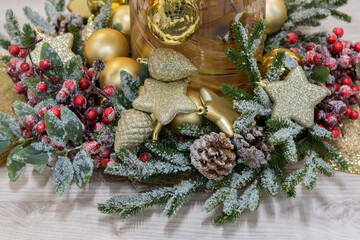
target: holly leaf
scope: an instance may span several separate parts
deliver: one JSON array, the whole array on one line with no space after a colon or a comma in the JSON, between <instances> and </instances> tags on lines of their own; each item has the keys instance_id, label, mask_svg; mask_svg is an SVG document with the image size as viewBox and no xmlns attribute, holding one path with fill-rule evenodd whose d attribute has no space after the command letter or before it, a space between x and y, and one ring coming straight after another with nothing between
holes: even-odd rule
<instances>
[{"instance_id":1,"label":"holly leaf","mask_svg":"<svg viewBox=\"0 0 360 240\"><path fill-rule=\"evenodd\" d=\"M83 73L79 68L79 66L82 66L82 60L80 56L75 56L64 64L62 76L64 80L73 80L78 81L83 78Z\"/></svg>"},{"instance_id":2,"label":"holly leaf","mask_svg":"<svg viewBox=\"0 0 360 240\"><path fill-rule=\"evenodd\" d=\"M89 180L93 172L93 161L91 157L83 151L80 151L75 157L73 163L74 170L75 176L75 181L78 186L78 187L83 188L85 187Z\"/></svg>"},{"instance_id":3,"label":"holly leaf","mask_svg":"<svg viewBox=\"0 0 360 240\"><path fill-rule=\"evenodd\" d=\"M1 112L0 115L0 133L10 138L19 138L21 135L20 127L14 118L6 114Z\"/></svg>"},{"instance_id":4,"label":"holly leaf","mask_svg":"<svg viewBox=\"0 0 360 240\"><path fill-rule=\"evenodd\" d=\"M326 67L322 66L318 66L314 68L313 69L311 75L311 79L316 81L320 83L325 83L330 73L330 70Z\"/></svg>"},{"instance_id":5,"label":"holly leaf","mask_svg":"<svg viewBox=\"0 0 360 240\"><path fill-rule=\"evenodd\" d=\"M60 156L55 165L53 169L53 181L56 192L60 196L64 194L65 191L69 186L73 178L74 173L74 169L68 157Z\"/></svg>"},{"instance_id":6,"label":"holly leaf","mask_svg":"<svg viewBox=\"0 0 360 240\"><path fill-rule=\"evenodd\" d=\"M122 90L125 96L129 101L133 102L138 96L138 92L139 86L138 81L127 72L125 71L121 71L120 75Z\"/></svg>"},{"instance_id":7,"label":"holly leaf","mask_svg":"<svg viewBox=\"0 0 360 240\"><path fill-rule=\"evenodd\" d=\"M56 106L58 104L56 100L51 98L44 100L37 104L34 108L37 113L39 113L37 112L41 109L39 108L46 107L48 105Z\"/></svg>"},{"instance_id":8,"label":"holly leaf","mask_svg":"<svg viewBox=\"0 0 360 240\"><path fill-rule=\"evenodd\" d=\"M10 139L6 136L0 133L0 152L2 152L8 148L11 144L11 139Z\"/></svg>"},{"instance_id":9,"label":"holly leaf","mask_svg":"<svg viewBox=\"0 0 360 240\"><path fill-rule=\"evenodd\" d=\"M14 182L17 180L23 171L26 165L25 163L16 161L13 158L13 156L23 149L21 145L19 145L12 149L12 150L8 156L6 166L7 164L8 175L11 181Z\"/></svg>"},{"instance_id":10,"label":"holly leaf","mask_svg":"<svg viewBox=\"0 0 360 240\"><path fill-rule=\"evenodd\" d=\"M81 142L83 134L82 124L76 114L69 109L65 107L64 106L61 110L61 116L62 120L66 133L68 139L76 143Z\"/></svg>"},{"instance_id":11,"label":"holly leaf","mask_svg":"<svg viewBox=\"0 0 360 240\"><path fill-rule=\"evenodd\" d=\"M22 126L26 126L24 124L24 120L27 115L32 115L37 116L37 111L29 105L27 103L20 101L15 101L14 104L14 108L15 114L18 120Z\"/></svg>"},{"instance_id":12,"label":"holly leaf","mask_svg":"<svg viewBox=\"0 0 360 240\"><path fill-rule=\"evenodd\" d=\"M45 42L46 43L43 43L40 55L40 60L47 59L49 60L51 64L51 68L56 67L54 70L47 70L48 74L53 75L62 76L63 68L63 63L60 57L55 50L51 47L49 43Z\"/></svg>"},{"instance_id":13,"label":"holly leaf","mask_svg":"<svg viewBox=\"0 0 360 240\"><path fill-rule=\"evenodd\" d=\"M64 122L63 122L53 114L49 112L45 112L44 117L45 122L46 130L50 139L58 146L62 146L63 147L66 145L67 141L67 134L65 130Z\"/></svg>"},{"instance_id":14,"label":"holly leaf","mask_svg":"<svg viewBox=\"0 0 360 240\"><path fill-rule=\"evenodd\" d=\"M357 75L360 79L360 61L358 64L357 62L356 69Z\"/></svg>"},{"instance_id":15,"label":"holly leaf","mask_svg":"<svg viewBox=\"0 0 360 240\"><path fill-rule=\"evenodd\" d=\"M40 142L36 142L32 143L28 146L15 154L12 158L14 160L22 163L26 163L34 165L40 165L47 164L56 156L57 150L52 146L48 144Z\"/></svg>"}]
</instances>

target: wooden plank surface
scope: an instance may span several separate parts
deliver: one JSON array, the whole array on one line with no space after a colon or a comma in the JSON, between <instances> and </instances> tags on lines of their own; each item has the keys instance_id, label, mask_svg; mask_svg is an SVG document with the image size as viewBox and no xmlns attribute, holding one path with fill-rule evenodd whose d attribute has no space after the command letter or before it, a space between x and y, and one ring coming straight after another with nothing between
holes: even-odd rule
<instances>
[{"instance_id":1,"label":"wooden plank surface","mask_svg":"<svg viewBox=\"0 0 360 240\"><path fill-rule=\"evenodd\" d=\"M207 194L198 194L190 198L188 204L172 219L168 220L161 214L162 207L153 208L127 220L121 220L115 215L107 216L98 212L95 204L103 202L117 194L132 194L143 188L126 183L106 183L99 181L93 182L84 190L80 190L73 184L65 196L60 197L55 194L52 184L51 172L47 170L42 176L38 174L29 167L16 183L12 183L8 180L6 169L2 167L0 171L0 239L107 239L247 239L359 239L360 231L360 176L348 174L339 173L333 178L320 177L315 191L307 191L302 187L298 188L298 197L294 199L288 199L283 195L275 199L265 196L258 212L247 212L243 218L233 224L219 227L212 225L211 220L215 215L206 215L201 211L202 203L206 198ZM360 39L360 19L359 15L360 1L356 0L350 0L350 4L343 10L353 15L353 24L340 23L332 19L324 22L322 29L330 30L335 26L339 25L344 26L346 39L353 40ZM15 0L9 1L1 0L0 19L0 25L4 22L5 8L13 8L22 23L26 22L21 10L26 4L43 13L43 0ZM1 25L0 31L4 31Z\"/></svg>"}]
</instances>

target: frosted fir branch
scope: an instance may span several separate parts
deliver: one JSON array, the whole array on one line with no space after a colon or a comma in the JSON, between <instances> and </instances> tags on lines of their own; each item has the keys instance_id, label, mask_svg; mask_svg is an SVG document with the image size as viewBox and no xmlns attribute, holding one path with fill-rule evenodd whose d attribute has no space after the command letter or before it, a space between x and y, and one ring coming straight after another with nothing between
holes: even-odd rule
<instances>
[{"instance_id":1,"label":"frosted fir branch","mask_svg":"<svg viewBox=\"0 0 360 240\"><path fill-rule=\"evenodd\" d=\"M319 172L328 177L330 177L334 176L335 172L333 168L327 163L322 159L318 157L314 159L314 163Z\"/></svg>"},{"instance_id":2,"label":"frosted fir branch","mask_svg":"<svg viewBox=\"0 0 360 240\"><path fill-rule=\"evenodd\" d=\"M56 5L56 1L54 0L46 0L45 5L45 10L47 17L47 21L50 23L52 19L57 13Z\"/></svg>"},{"instance_id":3,"label":"frosted fir branch","mask_svg":"<svg viewBox=\"0 0 360 240\"><path fill-rule=\"evenodd\" d=\"M278 194L279 185L278 183L278 179L274 170L270 168L267 168L263 170L261 176L261 184L262 188L268 191L270 195L274 197L275 196Z\"/></svg>"},{"instance_id":4,"label":"frosted fir branch","mask_svg":"<svg viewBox=\"0 0 360 240\"><path fill-rule=\"evenodd\" d=\"M267 109L263 112L267 111L271 111L271 102L269 97L265 90L261 87L258 87L254 89L254 100L255 100L263 106L263 107Z\"/></svg>"},{"instance_id":5,"label":"frosted fir branch","mask_svg":"<svg viewBox=\"0 0 360 240\"><path fill-rule=\"evenodd\" d=\"M303 182L305 187L309 190L310 190L314 189L316 185L317 175L316 164L315 166L314 160L317 156L315 152L310 151L306 156L304 160L305 160L305 167L306 171L305 176Z\"/></svg>"},{"instance_id":6,"label":"frosted fir branch","mask_svg":"<svg viewBox=\"0 0 360 240\"><path fill-rule=\"evenodd\" d=\"M278 51L275 57L275 58L274 62L270 65L270 67L266 73L265 80L269 82L278 81L283 71L282 70L283 65L284 67L286 57L286 53L283 51Z\"/></svg>"},{"instance_id":7,"label":"frosted fir branch","mask_svg":"<svg viewBox=\"0 0 360 240\"><path fill-rule=\"evenodd\" d=\"M256 51L260 44L264 35L266 24L266 22L264 21L257 21L252 30L248 39L248 51L252 53Z\"/></svg>"},{"instance_id":8,"label":"frosted fir branch","mask_svg":"<svg viewBox=\"0 0 360 240\"><path fill-rule=\"evenodd\" d=\"M285 149L284 153L284 157L287 162L294 164L298 162L297 146L296 145L295 140L294 142L293 138L289 138L284 144L284 149Z\"/></svg>"},{"instance_id":9,"label":"frosted fir branch","mask_svg":"<svg viewBox=\"0 0 360 240\"><path fill-rule=\"evenodd\" d=\"M29 46L33 44L36 40L36 37L34 31L30 25L31 24L24 24L23 27L23 35L22 33L21 38L22 46Z\"/></svg>"},{"instance_id":10,"label":"frosted fir branch","mask_svg":"<svg viewBox=\"0 0 360 240\"><path fill-rule=\"evenodd\" d=\"M254 124L255 122L255 120L254 120L257 115L257 113L255 112L249 112L247 113L242 113L242 115L234 122L233 127L235 133L240 133L246 128Z\"/></svg>"},{"instance_id":11,"label":"frosted fir branch","mask_svg":"<svg viewBox=\"0 0 360 240\"><path fill-rule=\"evenodd\" d=\"M198 138L203 135L206 135L211 133L212 132L219 132L219 129L213 124L205 125L191 124L187 123L182 125L178 128L181 134L184 135L191 137Z\"/></svg>"},{"instance_id":12,"label":"frosted fir branch","mask_svg":"<svg viewBox=\"0 0 360 240\"><path fill-rule=\"evenodd\" d=\"M282 185L283 189L288 195L290 197L294 197L296 196L295 187L304 179L306 172L306 170L304 169L299 169L295 171L288 175Z\"/></svg>"},{"instance_id":13,"label":"frosted fir branch","mask_svg":"<svg viewBox=\"0 0 360 240\"><path fill-rule=\"evenodd\" d=\"M56 4L56 10L59 12L63 12L64 10L65 4L65 0L58 0Z\"/></svg>"},{"instance_id":14,"label":"frosted fir branch","mask_svg":"<svg viewBox=\"0 0 360 240\"><path fill-rule=\"evenodd\" d=\"M176 149L181 152L189 152L190 147L194 142L194 140L186 140L188 141L183 140L182 141L178 141L180 142L176 145Z\"/></svg>"},{"instance_id":15,"label":"frosted fir branch","mask_svg":"<svg viewBox=\"0 0 360 240\"><path fill-rule=\"evenodd\" d=\"M12 10L8 9L6 12L6 22L4 26L4 27L6 30L11 39L11 44L21 45L21 30L20 32L18 21L15 15Z\"/></svg>"},{"instance_id":16,"label":"frosted fir branch","mask_svg":"<svg viewBox=\"0 0 360 240\"><path fill-rule=\"evenodd\" d=\"M209 180L206 186L207 189L211 190L215 190L219 189L223 187L229 187L237 189L239 189L243 187L247 184L255 177L258 172L253 169L249 168L245 168L239 173L235 172L232 174L227 176L222 180L221 181Z\"/></svg>"},{"instance_id":17,"label":"frosted fir branch","mask_svg":"<svg viewBox=\"0 0 360 240\"><path fill-rule=\"evenodd\" d=\"M0 33L0 45L3 49L8 50L9 46L11 45L11 43L10 39L9 39L4 35Z\"/></svg>"},{"instance_id":18,"label":"frosted fir branch","mask_svg":"<svg viewBox=\"0 0 360 240\"><path fill-rule=\"evenodd\" d=\"M320 125L314 124L311 128L310 130L309 128L309 133L314 137L319 139L320 140L332 140L333 138L333 136L331 132L324 128L319 126Z\"/></svg>"},{"instance_id":19,"label":"frosted fir branch","mask_svg":"<svg viewBox=\"0 0 360 240\"><path fill-rule=\"evenodd\" d=\"M94 28L95 30L99 30L103 28L106 28L107 26L108 21L110 17L111 11L112 1L107 1L103 7L101 8L100 12L94 19Z\"/></svg>"},{"instance_id":20,"label":"frosted fir branch","mask_svg":"<svg viewBox=\"0 0 360 240\"><path fill-rule=\"evenodd\" d=\"M248 93L244 90L240 88L226 84L222 84L224 85L221 85L220 89L224 94L225 95L234 100L250 100L254 97Z\"/></svg>"},{"instance_id":21,"label":"frosted fir branch","mask_svg":"<svg viewBox=\"0 0 360 240\"><path fill-rule=\"evenodd\" d=\"M271 134L270 135L268 139L272 144L277 145L282 143L286 143L289 139L292 139L302 132L305 129L300 125L291 121L288 121L289 125L289 127L285 128L281 128L281 129Z\"/></svg>"},{"instance_id":22,"label":"frosted fir branch","mask_svg":"<svg viewBox=\"0 0 360 240\"><path fill-rule=\"evenodd\" d=\"M24 7L23 9L24 13L33 25L44 31L49 31L51 30L51 26L40 14L28 7Z\"/></svg>"}]
</instances>

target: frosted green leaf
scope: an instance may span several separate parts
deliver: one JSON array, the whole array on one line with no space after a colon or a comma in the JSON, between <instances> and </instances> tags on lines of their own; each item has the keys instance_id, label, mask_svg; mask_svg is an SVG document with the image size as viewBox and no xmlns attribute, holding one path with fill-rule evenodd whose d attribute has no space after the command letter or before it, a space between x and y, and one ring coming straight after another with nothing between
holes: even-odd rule
<instances>
[{"instance_id":1,"label":"frosted green leaf","mask_svg":"<svg viewBox=\"0 0 360 240\"><path fill-rule=\"evenodd\" d=\"M18 124L15 120L15 119L10 116L6 114L1 112L0 115L0 133L10 138L14 138L22 136L21 135L20 127Z\"/></svg>"},{"instance_id":2,"label":"frosted green leaf","mask_svg":"<svg viewBox=\"0 0 360 240\"><path fill-rule=\"evenodd\" d=\"M56 192L59 195L63 195L65 191L69 186L73 178L74 172L73 166L72 165L69 159L66 157L61 156L57 161L53 169L53 181Z\"/></svg>"},{"instance_id":3,"label":"frosted green leaf","mask_svg":"<svg viewBox=\"0 0 360 240\"><path fill-rule=\"evenodd\" d=\"M1 152L7 149L11 144L11 139L10 139L6 136L0 133L0 152Z\"/></svg>"},{"instance_id":4,"label":"frosted green leaf","mask_svg":"<svg viewBox=\"0 0 360 240\"><path fill-rule=\"evenodd\" d=\"M74 170L75 176L75 181L78 186L78 187L83 188L85 187L91 176L93 172L93 161L91 157L83 151L80 151L75 157L73 163Z\"/></svg>"},{"instance_id":5,"label":"frosted green leaf","mask_svg":"<svg viewBox=\"0 0 360 240\"><path fill-rule=\"evenodd\" d=\"M82 124L81 122L76 115L76 114L69 109L65 107L64 106L61 110L61 117L66 134L67 138L76 143L81 142L83 134Z\"/></svg>"},{"instance_id":6,"label":"frosted green leaf","mask_svg":"<svg viewBox=\"0 0 360 240\"><path fill-rule=\"evenodd\" d=\"M64 64L62 76L64 80L73 80L78 81L83 78L83 74L81 70L80 71L79 66L82 66L82 60L80 56L75 56Z\"/></svg>"},{"instance_id":7,"label":"frosted green leaf","mask_svg":"<svg viewBox=\"0 0 360 240\"><path fill-rule=\"evenodd\" d=\"M132 102L138 97L138 93L139 85L136 79L129 74L129 73L125 71L121 71L120 75L122 90L125 96L128 100Z\"/></svg>"},{"instance_id":8,"label":"frosted green leaf","mask_svg":"<svg viewBox=\"0 0 360 240\"><path fill-rule=\"evenodd\" d=\"M47 99L37 104L34 108L36 111L37 112L41 109L39 108L46 107L48 105L56 106L58 104L56 100L54 99L48 98L50 99Z\"/></svg>"},{"instance_id":9,"label":"frosted green leaf","mask_svg":"<svg viewBox=\"0 0 360 240\"><path fill-rule=\"evenodd\" d=\"M24 102L20 101L15 101L14 104L14 110L17 118L21 125L22 124L24 127L24 120L27 115L32 115L37 116L37 112L31 106Z\"/></svg>"},{"instance_id":10,"label":"frosted green leaf","mask_svg":"<svg viewBox=\"0 0 360 240\"><path fill-rule=\"evenodd\" d=\"M13 156L17 153L22 150L22 148L19 144L19 146L16 146L10 153L7 159L7 164L6 162L8 173L8 175L11 181L15 182L19 177L23 171L26 165L25 163L16 161L13 160Z\"/></svg>"},{"instance_id":11,"label":"frosted green leaf","mask_svg":"<svg viewBox=\"0 0 360 240\"><path fill-rule=\"evenodd\" d=\"M39 165L48 164L56 155L57 149L52 146L48 144L40 142L35 142L18 152L13 156L13 160L24 163L30 163L28 164Z\"/></svg>"},{"instance_id":12,"label":"frosted green leaf","mask_svg":"<svg viewBox=\"0 0 360 240\"><path fill-rule=\"evenodd\" d=\"M61 146L63 147L66 145L67 141L67 134L65 130L64 122L63 122L53 114L49 112L45 112L44 118L45 122L46 130L50 138L57 146Z\"/></svg>"}]
</instances>

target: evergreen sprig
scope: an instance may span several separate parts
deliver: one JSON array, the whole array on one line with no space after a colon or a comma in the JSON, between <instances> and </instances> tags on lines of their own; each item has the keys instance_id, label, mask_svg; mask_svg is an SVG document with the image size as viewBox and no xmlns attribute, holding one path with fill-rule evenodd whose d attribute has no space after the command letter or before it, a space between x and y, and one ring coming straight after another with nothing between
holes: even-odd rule
<instances>
[{"instance_id":1,"label":"evergreen sprig","mask_svg":"<svg viewBox=\"0 0 360 240\"><path fill-rule=\"evenodd\" d=\"M44 31L50 31L51 27L50 23L45 19L38 13L29 7L24 7L23 9L24 13L33 25L39 28Z\"/></svg>"}]
</instances>

